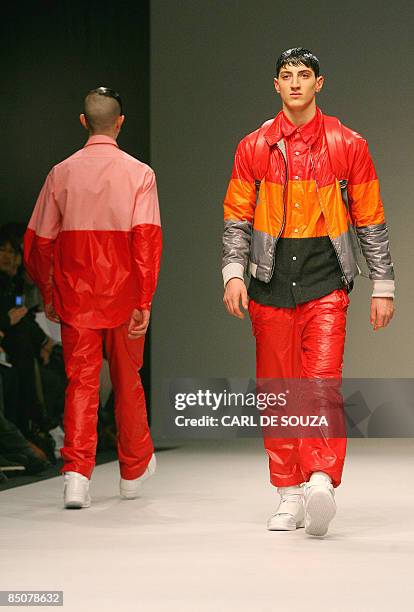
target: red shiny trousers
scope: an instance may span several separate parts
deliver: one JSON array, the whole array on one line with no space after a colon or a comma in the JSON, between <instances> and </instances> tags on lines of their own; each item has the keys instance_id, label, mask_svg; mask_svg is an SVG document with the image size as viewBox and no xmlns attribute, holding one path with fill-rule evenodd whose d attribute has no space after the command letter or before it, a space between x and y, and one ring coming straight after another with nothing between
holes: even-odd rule
<instances>
[{"instance_id":1,"label":"red shiny trousers","mask_svg":"<svg viewBox=\"0 0 414 612\"><path fill-rule=\"evenodd\" d=\"M294 308L281 308L261 305L250 299L249 310L256 343L256 379L334 379L340 383L342 376L343 355L346 330L346 316L349 303L349 298L345 289L339 289L323 297L298 305ZM346 450L346 437L280 438L264 436L264 445L269 458L270 480L273 485L279 487L296 485L309 480L312 473L316 471L322 471L329 474L335 487L340 485Z\"/></svg>"},{"instance_id":2,"label":"red shiny trousers","mask_svg":"<svg viewBox=\"0 0 414 612\"><path fill-rule=\"evenodd\" d=\"M64 460L62 472L76 471L90 478L95 465L100 377L104 348L106 357L109 363L110 375L115 397L115 419L117 427L117 446L121 477L125 479L135 479L144 473L154 449L147 421L145 397L139 373L142 366L145 337L134 340L128 339L128 322L118 327L109 329L80 329L62 323L61 330L65 366L68 383L65 400L64 422L65 440L61 453Z\"/></svg>"}]
</instances>

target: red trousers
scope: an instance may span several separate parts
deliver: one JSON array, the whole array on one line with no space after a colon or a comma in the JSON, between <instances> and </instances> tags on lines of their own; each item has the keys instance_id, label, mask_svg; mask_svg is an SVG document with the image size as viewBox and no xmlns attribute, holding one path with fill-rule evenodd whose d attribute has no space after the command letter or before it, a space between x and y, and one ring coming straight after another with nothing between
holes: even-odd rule
<instances>
[{"instance_id":1,"label":"red trousers","mask_svg":"<svg viewBox=\"0 0 414 612\"><path fill-rule=\"evenodd\" d=\"M110 374L115 396L115 418L117 427L118 451L121 477L125 479L135 479L144 473L154 449L147 421L145 397L139 373L143 361L144 337L134 340L128 339L128 322L118 327L109 329L80 329L62 323L61 332L66 373L68 380L65 402L64 421L65 441L61 453L64 460L62 472L76 471L90 478L94 467L97 442L97 424L98 416L100 373L103 356L103 345L109 364Z\"/></svg>"},{"instance_id":2,"label":"red trousers","mask_svg":"<svg viewBox=\"0 0 414 612\"><path fill-rule=\"evenodd\" d=\"M336 379L339 385L342 377L343 354L346 330L346 317L349 300L347 293L343 288L321 298L298 305L294 308L281 308L261 305L250 299L249 311L256 340L256 379ZM297 485L308 480L314 471L322 471L329 474L335 487L340 485L346 450L346 437L284 438L264 437L264 445L269 458L270 478L272 484L278 487Z\"/></svg>"}]
</instances>

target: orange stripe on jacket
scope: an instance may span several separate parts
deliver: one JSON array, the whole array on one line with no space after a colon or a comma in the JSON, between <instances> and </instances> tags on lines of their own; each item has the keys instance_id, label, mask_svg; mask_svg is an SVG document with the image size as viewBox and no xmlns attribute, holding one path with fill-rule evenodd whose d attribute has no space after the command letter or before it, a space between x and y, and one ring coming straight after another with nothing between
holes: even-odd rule
<instances>
[{"instance_id":1,"label":"orange stripe on jacket","mask_svg":"<svg viewBox=\"0 0 414 612\"><path fill-rule=\"evenodd\" d=\"M255 205L256 203L256 193L255 184L239 179L231 179L227 191L224 202L224 220L245 220L249 222L253 221Z\"/></svg>"},{"instance_id":2,"label":"orange stripe on jacket","mask_svg":"<svg viewBox=\"0 0 414 612\"><path fill-rule=\"evenodd\" d=\"M275 237L279 235L283 220L283 185L276 183L265 181L261 183L258 202L255 213L254 226L255 230L264 232Z\"/></svg>"},{"instance_id":3,"label":"orange stripe on jacket","mask_svg":"<svg viewBox=\"0 0 414 612\"><path fill-rule=\"evenodd\" d=\"M361 227L376 224L380 224L385 222L384 212L380 194L379 182L376 179L372 181L359 184L349 185L348 190L350 209L353 222L356 227Z\"/></svg>"}]
</instances>

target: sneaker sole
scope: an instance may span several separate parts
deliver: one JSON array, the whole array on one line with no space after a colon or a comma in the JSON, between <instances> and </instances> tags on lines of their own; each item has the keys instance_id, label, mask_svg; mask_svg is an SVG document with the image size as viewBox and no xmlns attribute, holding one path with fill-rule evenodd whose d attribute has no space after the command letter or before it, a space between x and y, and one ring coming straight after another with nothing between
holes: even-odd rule
<instances>
[{"instance_id":1,"label":"sneaker sole","mask_svg":"<svg viewBox=\"0 0 414 612\"><path fill-rule=\"evenodd\" d=\"M91 504L91 500L90 499L86 501L80 500L72 500L65 502L64 507L67 509L78 509L89 508Z\"/></svg>"},{"instance_id":2,"label":"sneaker sole","mask_svg":"<svg viewBox=\"0 0 414 612\"><path fill-rule=\"evenodd\" d=\"M306 512L305 523L305 532L310 535L319 536L324 536L327 532L331 521L336 513L336 509L334 501L329 493L322 491L316 491L310 495L305 507Z\"/></svg>"},{"instance_id":3,"label":"sneaker sole","mask_svg":"<svg viewBox=\"0 0 414 612\"><path fill-rule=\"evenodd\" d=\"M304 520L300 521L295 524L291 522L291 523L287 520L279 519L281 520L273 520L275 521L270 520L267 525L267 529L270 531L293 531L304 527Z\"/></svg>"},{"instance_id":4,"label":"sneaker sole","mask_svg":"<svg viewBox=\"0 0 414 612\"><path fill-rule=\"evenodd\" d=\"M281 526L268 525L267 528L268 531L294 531L296 530L304 527L304 523L300 523L295 526L289 527L291 526L287 526L279 525Z\"/></svg>"}]
</instances>

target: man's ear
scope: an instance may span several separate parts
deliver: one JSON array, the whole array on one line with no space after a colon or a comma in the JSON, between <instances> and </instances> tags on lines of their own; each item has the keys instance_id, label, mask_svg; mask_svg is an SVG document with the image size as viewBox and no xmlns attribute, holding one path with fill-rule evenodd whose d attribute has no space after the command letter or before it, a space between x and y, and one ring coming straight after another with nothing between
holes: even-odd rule
<instances>
[{"instance_id":1,"label":"man's ear","mask_svg":"<svg viewBox=\"0 0 414 612\"><path fill-rule=\"evenodd\" d=\"M277 93L280 94L280 89L277 77L274 77L274 87Z\"/></svg>"},{"instance_id":2,"label":"man's ear","mask_svg":"<svg viewBox=\"0 0 414 612\"><path fill-rule=\"evenodd\" d=\"M89 131L89 127L87 121L87 120L84 114L82 113L79 118L80 120L81 125L87 130Z\"/></svg>"},{"instance_id":3,"label":"man's ear","mask_svg":"<svg viewBox=\"0 0 414 612\"><path fill-rule=\"evenodd\" d=\"M325 79L324 76L320 75L316 80L316 89L315 87L316 92L319 92L322 88L324 84Z\"/></svg>"},{"instance_id":4,"label":"man's ear","mask_svg":"<svg viewBox=\"0 0 414 612\"><path fill-rule=\"evenodd\" d=\"M125 120L125 115L120 115L117 120L116 126L118 130L120 130Z\"/></svg>"}]
</instances>

